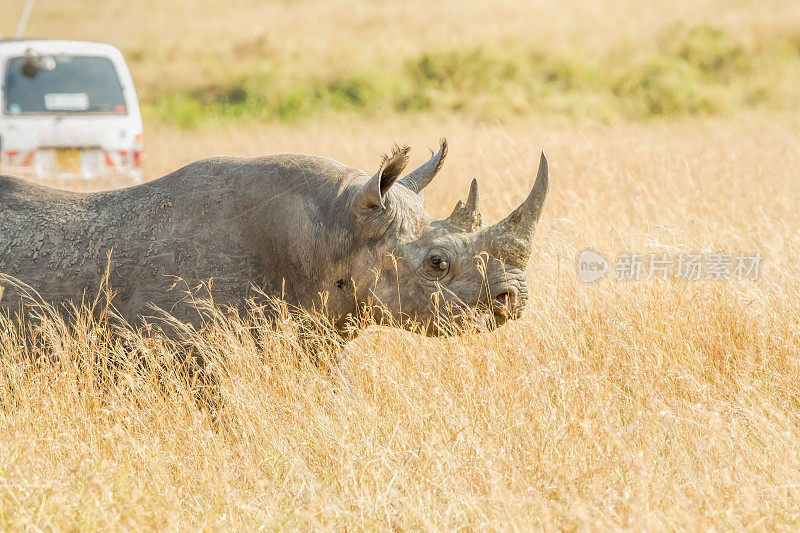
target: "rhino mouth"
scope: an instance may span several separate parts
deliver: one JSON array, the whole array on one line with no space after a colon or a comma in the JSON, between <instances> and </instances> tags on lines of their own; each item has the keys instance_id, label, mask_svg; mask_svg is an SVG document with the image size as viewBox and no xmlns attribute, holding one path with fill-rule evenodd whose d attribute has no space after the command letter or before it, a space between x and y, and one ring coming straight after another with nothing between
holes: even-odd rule
<instances>
[{"instance_id":1,"label":"rhino mouth","mask_svg":"<svg viewBox=\"0 0 800 533\"><path fill-rule=\"evenodd\" d=\"M518 286L511 284L499 286L494 292L488 307L491 312L491 321L495 327L499 327L511 320L520 318L524 309L527 298L527 292L524 285Z\"/></svg>"},{"instance_id":2,"label":"rhino mouth","mask_svg":"<svg viewBox=\"0 0 800 533\"><path fill-rule=\"evenodd\" d=\"M524 297L521 297L519 292L512 288L508 288L495 294L490 303L481 305L469 311L464 311L454 319L458 328L465 330L476 327L478 331L492 331L512 320L520 318L524 307Z\"/></svg>"},{"instance_id":3,"label":"rhino mouth","mask_svg":"<svg viewBox=\"0 0 800 533\"><path fill-rule=\"evenodd\" d=\"M516 296L515 291L509 289L509 290L501 292L495 295L491 303L491 309L496 320L502 318L504 321L513 318L518 318L519 312L516 308Z\"/></svg>"},{"instance_id":4,"label":"rhino mouth","mask_svg":"<svg viewBox=\"0 0 800 533\"><path fill-rule=\"evenodd\" d=\"M520 318L524 309L527 298L527 291L524 284L500 283L490 292L491 298L487 301L480 302L475 306L463 305L459 306L453 305L445 309L435 311L432 317L425 322L423 328L428 336L452 336L461 334L472 329L480 331L492 331L512 320Z\"/></svg>"}]
</instances>

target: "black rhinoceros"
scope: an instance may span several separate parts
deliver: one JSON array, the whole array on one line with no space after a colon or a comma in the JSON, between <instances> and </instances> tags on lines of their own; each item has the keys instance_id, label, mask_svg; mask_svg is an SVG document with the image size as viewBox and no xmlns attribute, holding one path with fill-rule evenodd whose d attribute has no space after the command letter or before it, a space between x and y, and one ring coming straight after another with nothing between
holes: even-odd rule
<instances>
[{"instance_id":1,"label":"black rhinoceros","mask_svg":"<svg viewBox=\"0 0 800 533\"><path fill-rule=\"evenodd\" d=\"M337 327L343 327L364 303L391 315L401 324L415 323L429 334L447 333L453 317L487 318L494 325L519 315L527 298L525 267L531 252L531 239L548 190L549 176L547 162L542 153L537 179L527 199L503 221L483 228L478 207L477 182L473 180L466 204L459 202L450 217L437 221L423 208L423 191L441 167L448 149L443 139L440 150L424 165L401 178L410 149L396 147L372 176L324 157L290 154L247 159L215 158L195 162L158 180L126 189L95 193L64 192L12 177L0 177L0 272L32 287L45 301L56 304L79 302L86 294L95 294L110 264L109 284L115 293L113 304L117 312L133 325L159 308L192 325L202 322L204 316L187 299L182 287L193 287L212 279L211 292L215 305L240 307L261 293L279 298L298 308L324 308ZM6 282L0 308L13 313L20 309L20 288Z\"/></svg>"}]
</instances>

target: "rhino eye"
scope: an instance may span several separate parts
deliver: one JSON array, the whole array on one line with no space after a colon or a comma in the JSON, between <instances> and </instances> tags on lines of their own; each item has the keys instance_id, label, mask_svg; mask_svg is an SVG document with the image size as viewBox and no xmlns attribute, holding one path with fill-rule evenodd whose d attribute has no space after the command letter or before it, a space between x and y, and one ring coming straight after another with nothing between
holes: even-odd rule
<instances>
[{"instance_id":1,"label":"rhino eye","mask_svg":"<svg viewBox=\"0 0 800 533\"><path fill-rule=\"evenodd\" d=\"M426 270L428 275L433 278L438 279L443 277L447 274L450 265L446 258L439 254L430 255L427 260Z\"/></svg>"}]
</instances>

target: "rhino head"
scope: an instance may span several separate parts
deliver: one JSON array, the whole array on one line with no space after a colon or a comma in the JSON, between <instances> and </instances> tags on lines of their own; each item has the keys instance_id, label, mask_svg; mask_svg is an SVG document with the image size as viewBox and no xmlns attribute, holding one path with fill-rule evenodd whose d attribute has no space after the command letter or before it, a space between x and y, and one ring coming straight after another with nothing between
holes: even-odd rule
<instances>
[{"instance_id":1,"label":"rhino head","mask_svg":"<svg viewBox=\"0 0 800 533\"><path fill-rule=\"evenodd\" d=\"M352 188L350 208L354 218L355 238L362 242L354 262L366 268L354 268L352 278L357 300L368 303L379 320L389 315L406 327L414 325L429 335L450 334L458 324L470 323L493 328L521 315L528 296L525 268L532 251L531 241L544 204L549 185L548 161L542 152L537 178L528 197L506 218L488 227L484 226L480 211L477 179L472 181L466 203L459 201L447 219L438 220L428 214L423 207L424 188L431 182L441 167L447 154L447 143L443 138L440 150L426 163L400 179L407 162L409 149L396 147L392 155L385 158L377 172Z\"/></svg>"}]
</instances>

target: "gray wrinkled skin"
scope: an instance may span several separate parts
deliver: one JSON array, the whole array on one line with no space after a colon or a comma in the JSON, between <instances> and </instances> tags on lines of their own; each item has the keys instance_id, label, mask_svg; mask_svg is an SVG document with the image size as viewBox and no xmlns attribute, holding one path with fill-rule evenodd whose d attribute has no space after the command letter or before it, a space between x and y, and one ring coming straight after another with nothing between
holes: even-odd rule
<instances>
[{"instance_id":1,"label":"gray wrinkled skin","mask_svg":"<svg viewBox=\"0 0 800 533\"><path fill-rule=\"evenodd\" d=\"M400 180L409 149L397 149L373 176L326 158L303 155L281 155L249 159L214 158L196 162L158 180L127 189L96 193L78 193L55 190L11 177L0 176L0 271L30 285L45 301L56 304L91 301L101 284L111 251L109 284L114 293L113 306L130 324L139 325L141 317L153 317L157 307L190 324L201 325L204 316L187 299L185 289L211 280L214 305L241 309L249 298L260 298L253 286L296 307L324 310L339 328L362 306L389 311L398 322L420 321L426 334L449 333L451 310L466 320L487 320L496 324L519 315L527 297L524 269L530 253L530 242L550 180L545 159L530 197L510 217L487 229L481 226L475 182L466 205L459 203L449 219L435 220L423 210L422 191L442 165L446 152L445 142L429 162ZM21 297L18 289L6 284L0 308L12 314L20 309Z\"/></svg>"}]
</instances>

